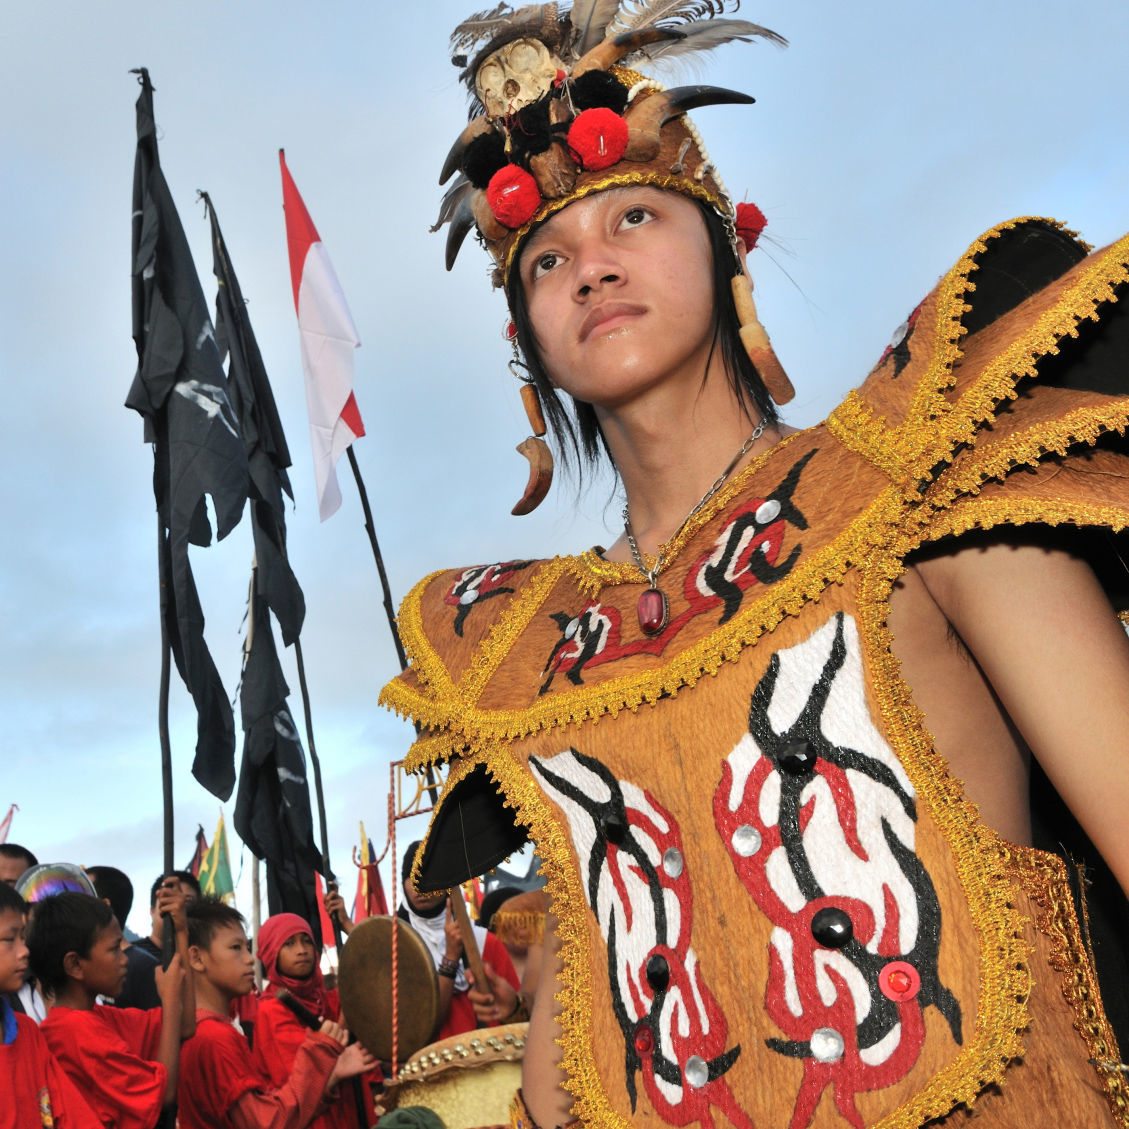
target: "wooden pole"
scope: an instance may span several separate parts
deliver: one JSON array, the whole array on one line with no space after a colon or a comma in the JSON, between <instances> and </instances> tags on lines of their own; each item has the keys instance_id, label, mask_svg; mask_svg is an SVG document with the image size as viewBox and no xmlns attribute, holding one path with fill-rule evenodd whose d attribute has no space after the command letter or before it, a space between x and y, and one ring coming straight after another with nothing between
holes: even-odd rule
<instances>
[{"instance_id":1,"label":"wooden pole","mask_svg":"<svg viewBox=\"0 0 1129 1129\"><path fill-rule=\"evenodd\" d=\"M171 743L169 728L169 704L171 669L171 643L168 626L169 594L169 575L167 537L162 513L158 505L159 596L160 612L161 662L158 713L158 725L161 754L162 801L163 813L163 875L168 876L175 869L174 856L174 812ZM162 966L167 969L175 952L175 928L171 915L165 913L162 924Z\"/></svg>"}]
</instances>

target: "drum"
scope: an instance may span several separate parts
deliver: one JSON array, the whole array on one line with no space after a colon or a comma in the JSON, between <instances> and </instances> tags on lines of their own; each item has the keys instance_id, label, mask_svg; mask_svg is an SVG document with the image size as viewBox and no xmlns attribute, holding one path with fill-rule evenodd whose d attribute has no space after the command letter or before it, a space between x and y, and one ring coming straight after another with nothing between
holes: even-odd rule
<instances>
[{"instance_id":1,"label":"drum","mask_svg":"<svg viewBox=\"0 0 1129 1129\"><path fill-rule=\"evenodd\" d=\"M521 1066L528 1027L528 1022L475 1030L447 1038L424 1048L404 1065L397 1080L386 1090L385 1103L390 1107L424 1106L434 1111L448 1129L481 1129L485 1127L508 1126L510 1102L521 1083Z\"/></svg>"},{"instance_id":2,"label":"drum","mask_svg":"<svg viewBox=\"0 0 1129 1129\"><path fill-rule=\"evenodd\" d=\"M397 1055L402 1061L425 1045L435 1032L439 1005L438 983L433 960L423 940L406 924L397 917L370 917L353 928L340 954L338 981L342 1010L347 1027L374 1056L385 1061L392 1059L392 997L391 946L393 925L397 928L398 1000Z\"/></svg>"}]
</instances>

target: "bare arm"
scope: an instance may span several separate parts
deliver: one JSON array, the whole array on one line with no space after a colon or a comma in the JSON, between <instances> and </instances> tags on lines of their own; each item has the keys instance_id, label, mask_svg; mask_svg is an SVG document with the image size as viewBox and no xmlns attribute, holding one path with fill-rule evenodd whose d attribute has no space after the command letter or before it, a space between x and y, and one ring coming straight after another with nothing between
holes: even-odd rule
<instances>
[{"instance_id":1,"label":"bare arm","mask_svg":"<svg viewBox=\"0 0 1129 1129\"><path fill-rule=\"evenodd\" d=\"M186 914L186 900L177 878L168 878L165 885L158 891L156 906L160 912L170 914L174 923L177 953L184 968L189 969L188 950L188 938ZM192 1037L196 1027L194 980L193 975L184 975L182 984L180 1034L181 1042Z\"/></svg>"},{"instance_id":2,"label":"bare arm","mask_svg":"<svg viewBox=\"0 0 1129 1129\"><path fill-rule=\"evenodd\" d=\"M973 654L1010 717L1046 773L1124 888L1129 892L1129 840L1120 831L1129 797L1129 642L1089 565L1065 552L1035 544L1013 544L999 541L978 543L916 565L934 599Z\"/></svg>"},{"instance_id":3,"label":"bare arm","mask_svg":"<svg viewBox=\"0 0 1129 1129\"><path fill-rule=\"evenodd\" d=\"M167 1107L176 1103L180 1046L181 1042L183 981L188 977L179 952L173 956L167 971L157 967L155 974L156 987L162 1003L162 1019L157 1059L165 1068L167 1073L163 1104Z\"/></svg>"}]
</instances>

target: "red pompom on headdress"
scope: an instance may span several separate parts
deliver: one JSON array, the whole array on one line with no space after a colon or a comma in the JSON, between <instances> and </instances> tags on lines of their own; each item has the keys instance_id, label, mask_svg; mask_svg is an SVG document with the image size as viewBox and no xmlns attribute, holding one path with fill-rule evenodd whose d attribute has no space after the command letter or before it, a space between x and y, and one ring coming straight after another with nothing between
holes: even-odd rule
<instances>
[{"instance_id":1,"label":"red pompom on headdress","mask_svg":"<svg viewBox=\"0 0 1129 1129\"><path fill-rule=\"evenodd\" d=\"M595 107L583 111L573 120L567 135L568 144L578 162L587 170L598 171L615 165L623 158L628 142L628 126L623 117L606 107Z\"/></svg>"},{"instance_id":2,"label":"red pompom on headdress","mask_svg":"<svg viewBox=\"0 0 1129 1129\"><path fill-rule=\"evenodd\" d=\"M533 217L541 203L541 194L534 177L527 171L514 164L508 164L493 175L486 189L486 198L497 220L508 228L515 229L521 227Z\"/></svg>"},{"instance_id":3,"label":"red pompom on headdress","mask_svg":"<svg viewBox=\"0 0 1129 1129\"><path fill-rule=\"evenodd\" d=\"M748 251L752 251L767 223L766 218L760 208L754 203L745 202L737 204L736 209L735 227L737 236L742 239Z\"/></svg>"}]
</instances>

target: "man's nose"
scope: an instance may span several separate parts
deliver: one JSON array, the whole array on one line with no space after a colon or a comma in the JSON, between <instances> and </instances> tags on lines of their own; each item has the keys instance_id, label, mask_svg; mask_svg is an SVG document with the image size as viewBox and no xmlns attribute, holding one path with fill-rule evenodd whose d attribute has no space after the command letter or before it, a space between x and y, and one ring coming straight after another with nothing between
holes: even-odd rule
<instances>
[{"instance_id":1,"label":"man's nose","mask_svg":"<svg viewBox=\"0 0 1129 1129\"><path fill-rule=\"evenodd\" d=\"M625 277L624 268L612 250L604 240L594 238L581 246L577 251L576 291L577 297L585 297L595 291L620 283Z\"/></svg>"}]
</instances>

